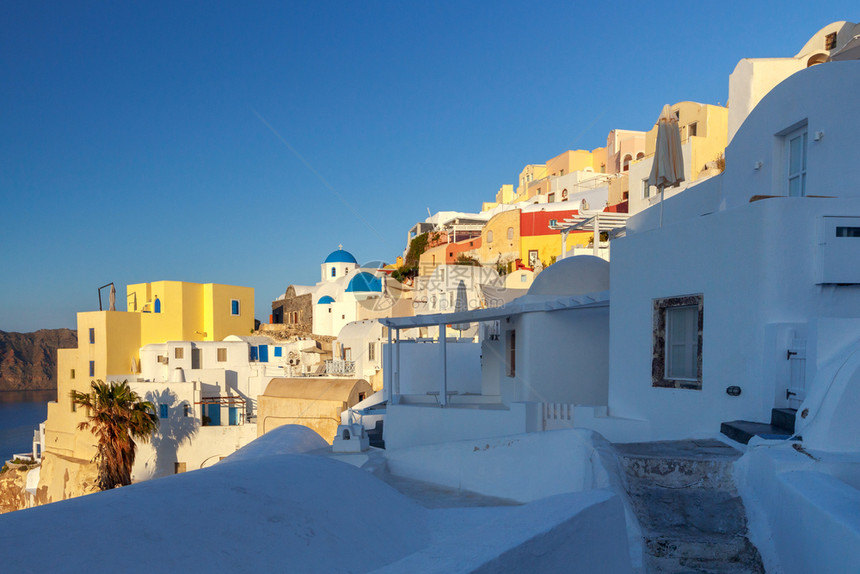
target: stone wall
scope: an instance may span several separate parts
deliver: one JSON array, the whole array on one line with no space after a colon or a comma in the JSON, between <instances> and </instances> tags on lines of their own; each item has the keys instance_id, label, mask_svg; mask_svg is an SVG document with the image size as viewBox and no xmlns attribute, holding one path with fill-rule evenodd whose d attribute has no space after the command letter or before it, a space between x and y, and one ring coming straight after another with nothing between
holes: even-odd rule
<instances>
[{"instance_id":1,"label":"stone wall","mask_svg":"<svg viewBox=\"0 0 860 574\"><path fill-rule=\"evenodd\" d=\"M285 299L276 300L272 304L273 323L285 325L284 331L289 335L306 335L312 333L313 323L313 302L311 293L295 296L291 288L287 290ZM294 314L297 314L297 322L294 318Z\"/></svg>"}]
</instances>

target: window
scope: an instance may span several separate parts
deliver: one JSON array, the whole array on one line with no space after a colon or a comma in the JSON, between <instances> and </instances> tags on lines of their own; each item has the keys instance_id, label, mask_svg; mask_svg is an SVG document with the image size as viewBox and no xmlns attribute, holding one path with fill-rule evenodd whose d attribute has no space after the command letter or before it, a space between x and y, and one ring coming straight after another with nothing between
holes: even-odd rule
<instances>
[{"instance_id":1,"label":"window","mask_svg":"<svg viewBox=\"0 0 860 574\"><path fill-rule=\"evenodd\" d=\"M71 369L70 372L70 379L75 379L75 369Z\"/></svg>"},{"instance_id":2,"label":"window","mask_svg":"<svg viewBox=\"0 0 860 574\"><path fill-rule=\"evenodd\" d=\"M189 404L185 403L184 405L183 403L183 416L185 417L189 417L190 413L190 408Z\"/></svg>"},{"instance_id":3,"label":"window","mask_svg":"<svg viewBox=\"0 0 860 574\"><path fill-rule=\"evenodd\" d=\"M509 240L513 240L514 238L514 229L513 227L509 227L507 231L507 239Z\"/></svg>"},{"instance_id":4,"label":"window","mask_svg":"<svg viewBox=\"0 0 860 574\"><path fill-rule=\"evenodd\" d=\"M95 361L89 361L89 376L94 378L95 374Z\"/></svg>"},{"instance_id":5,"label":"window","mask_svg":"<svg viewBox=\"0 0 860 574\"><path fill-rule=\"evenodd\" d=\"M220 362L226 362L227 360L227 349L225 348L217 348L217 361Z\"/></svg>"},{"instance_id":6,"label":"window","mask_svg":"<svg viewBox=\"0 0 860 574\"><path fill-rule=\"evenodd\" d=\"M549 226L552 227L554 227L558 225L557 219L551 219L549 222Z\"/></svg>"},{"instance_id":7,"label":"window","mask_svg":"<svg viewBox=\"0 0 860 574\"><path fill-rule=\"evenodd\" d=\"M645 156L644 152L638 152L636 158L638 160L640 160L644 158Z\"/></svg>"},{"instance_id":8,"label":"window","mask_svg":"<svg viewBox=\"0 0 860 574\"><path fill-rule=\"evenodd\" d=\"M166 404L159 404L159 418L164 419L168 418L168 405Z\"/></svg>"},{"instance_id":9,"label":"window","mask_svg":"<svg viewBox=\"0 0 860 574\"><path fill-rule=\"evenodd\" d=\"M645 199L649 198L650 194L650 187L651 187L648 182L648 178L642 180L642 195L643 199Z\"/></svg>"},{"instance_id":10,"label":"window","mask_svg":"<svg viewBox=\"0 0 860 574\"><path fill-rule=\"evenodd\" d=\"M89 343L94 345L95 341L95 329L93 328L89 328Z\"/></svg>"},{"instance_id":11,"label":"window","mask_svg":"<svg viewBox=\"0 0 860 574\"><path fill-rule=\"evenodd\" d=\"M520 282L523 283L527 282L527 276L524 274L523 273L520 277Z\"/></svg>"},{"instance_id":12,"label":"window","mask_svg":"<svg viewBox=\"0 0 860 574\"><path fill-rule=\"evenodd\" d=\"M488 243L492 243L493 241L493 232L494 231L490 230L487 233L487 241Z\"/></svg>"},{"instance_id":13,"label":"window","mask_svg":"<svg viewBox=\"0 0 860 574\"><path fill-rule=\"evenodd\" d=\"M175 359L183 359L184 357L184 348L178 347L174 349L174 355Z\"/></svg>"},{"instance_id":14,"label":"window","mask_svg":"<svg viewBox=\"0 0 860 574\"><path fill-rule=\"evenodd\" d=\"M697 122L693 122L689 124L688 129L688 135L689 137L693 137L697 136Z\"/></svg>"},{"instance_id":15,"label":"window","mask_svg":"<svg viewBox=\"0 0 860 574\"><path fill-rule=\"evenodd\" d=\"M564 171L566 170L562 169L559 171L559 175L562 176L564 175Z\"/></svg>"},{"instance_id":16,"label":"window","mask_svg":"<svg viewBox=\"0 0 860 574\"><path fill-rule=\"evenodd\" d=\"M547 199L548 203L552 203L555 202L555 193L549 193L547 197Z\"/></svg>"},{"instance_id":17,"label":"window","mask_svg":"<svg viewBox=\"0 0 860 574\"><path fill-rule=\"evenodd\" d=\"M508 377L515 377L516 371L515 367L516 359L516 333L514 329L508 332L506 344L506 373Z\"/></svg>"},{"instance_id":18,"label":"window","mask_svg":"<svg viewBox=\"0 0 860 574\"><path fill-rule=\"evenodd\" d=\"M174 464L175 474L183 473L187 471L187 466L186 462L175 462Z\"/></svg>"},{"instance_id":19,"label":"window","mask_svg":"<svg viewBox=\"0 0 860 574\"><path fill-rule=\"evenodd\" d=\"M605 173L606 166L605 163L601 163L600 166L600 173Z\"/></svg>"},{"instance_id":20,"label":"window","mask_svg":"<svg viewBox=\"0 0 860 574\"><path fill-rule=\"evenodd\" d=\"M70 398L70 406L71 412L76 412L77 405L76 404L74 398Z\"/></svg>"},{"instance_id":21,"label":"window","mask_svg":"<svg viewBox=\"0 0 860 574\"><path fill-rule=\"evenodd\" d=\"M629 166L632 159L632 156L628 154L624 156L623 161L623 165L622 170L625 171L629 171Z\"/></svg>"},{"instance_id":22,"label":"window","mask_svg":"<svg viewBox=\"0 0 860 574\"><path fill-rule=\"evenodd\" d=\"M856 238L860 237L860 227L838 226L836 228L836 237L841 237Z\"/></svg>"},{"instance_id":23,"label":"window","mask_svg":"<svg viewBox=\"0 0 860 574\"><path fill-rule=\"evenodd\" d=\"M235 300L231 300L231 314L235 316L241 315L240 314L240 302L241 301L233 299Z\"/></svg>"},{"instance_id":24,"label":"window","mask_svg":"<svg viewBox=\"0 0 860 574\"><path fill-rule=\"evenodd\" d=\"M375 347L376 347L375 343L371 342L368 345L368 360L370 361L374 361L375 359Z\"/></svg>"},{"instance_id":25,"label":"window","mask_svg":"<svg viewBox=\"0 0 860 574\"><path fill-rule=\"evenodd\" d=\"M250 361L257 361L258 359L258 347L256 346L250 346Z\"/></svg>"},{"instance_id":26,"label":"window","mask_svg":"<svg viewBox=\"0 0 860 574\"><path fill-rule=\"evenodd\" d=\"M803 126L802 128L786 135L785 138L787 149L787 156L788 170L787 174L788 182L788 196L797 197L805 196L806 190L807 148L807 127Z\"/></svg>"},{"instance_id":27,"label":"window","mask_svg":"<svg viewBox=\"0 0 860 574\"><path fill-rule=\"evenodd\" d=\"M699 294L653 300L654 322L652 362L652 387L702 390L703 295Z\"/></svg>"},{"instance_id":28,"label":"window","mask_svg":"<svg viewBox=\"0 0 860 574\"><path fill-rule=\"evenodd\" d=\"M331 268L331 274L330 272L331 277L336 277L336 268L334 267Z\"/></svg>"},{"instance_id":29,"label":"window","mask_svg":"<svg viewBox=\"0 0 860 574\"><path fill-rule=\"evenodd\" d=\"M274 356L277 357L282 357L283 348L281 347L274 347Z\"/></svg>"},{"instance_id":30,"label":"window","mask_svg":"<svg viewBox=\"0 0 860 574\"><path fill-rule=\"evenodd\" d=\"M837 37L837 33L833 32L825 36L825 50L832 50L836 47Z\"/></svg>"}]
</instances>

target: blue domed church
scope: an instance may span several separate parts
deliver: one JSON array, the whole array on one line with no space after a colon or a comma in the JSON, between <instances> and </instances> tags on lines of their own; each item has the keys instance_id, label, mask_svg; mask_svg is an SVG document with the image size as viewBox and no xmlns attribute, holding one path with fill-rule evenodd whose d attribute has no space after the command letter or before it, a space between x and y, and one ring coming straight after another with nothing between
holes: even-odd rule
<instances>
[{"instance_id":1,"label":"blue domed church","mask_svg":"<svg viewBox=\"0 0 860 574\"><path fill-rule=\"evenodd\" d=\"M352 254L340 247L331 253L322 261L320 282L312 286L290 285L282 296L272 302L272 323L284 324L288 333L298 335L314 335L336 336L343 326L358 319L358 303L383 296L385 292L387 275L379 270L384 264L376 262L363 269Z\"/></svg>"}]
</instances>

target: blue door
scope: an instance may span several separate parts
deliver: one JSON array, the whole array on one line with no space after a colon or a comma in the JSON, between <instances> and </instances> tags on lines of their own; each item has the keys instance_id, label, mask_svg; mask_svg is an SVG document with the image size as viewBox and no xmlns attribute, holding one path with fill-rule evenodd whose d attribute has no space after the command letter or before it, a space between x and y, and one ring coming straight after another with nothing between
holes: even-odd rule
<instances>
[{"instance_id":1,"label":"blue door","mask_svg":"<svg viewBox=\"0 0 860 574\"><path fill-rule=\"evenodd\" d=\"M266 345L261 345L258 347L259 351L259 361L262 362L268 362L268 346Z\"/></svg>"},{"instance_id":2,"label":"blue door","mask_svg":"<svg viewBox=\"0 0 860 574\"><path fill-rule=\"evenodd\" d=\"M229 407L228 411L229 419L229 425L233 426L239 424L239 407Z\"/></svg>"},{"instance_id":3,"label":"blue door","mask_svg":"<svg viewBox=\"0 0 860 574\"><path fill-rule=\"evenodd\" d=\"M220 415L221 413L220 404L208 404L208 415L210 419L210 425L215 426L220 426Z\"/></svg>"}]
</instances>

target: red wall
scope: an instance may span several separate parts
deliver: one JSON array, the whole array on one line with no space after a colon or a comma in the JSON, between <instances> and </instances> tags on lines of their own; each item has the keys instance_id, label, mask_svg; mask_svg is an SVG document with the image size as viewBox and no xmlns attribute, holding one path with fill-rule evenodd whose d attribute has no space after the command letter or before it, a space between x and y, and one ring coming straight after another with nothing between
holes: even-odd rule
<instances>
[{"instance_id":1,"label":"red wall","mask_svg":"<svg viewBox=\"0 0 860 574\"><path fill-rule=\"evenodd\" d=\"M566 219L578 214L578 210L572 209L573 210L543 211L521 213L520 232L521 236L549 235L558 234L559 230L553 230L549 228L549 224L550 220L554 219L561 223Z\"/></svg>"}]
</instances>

